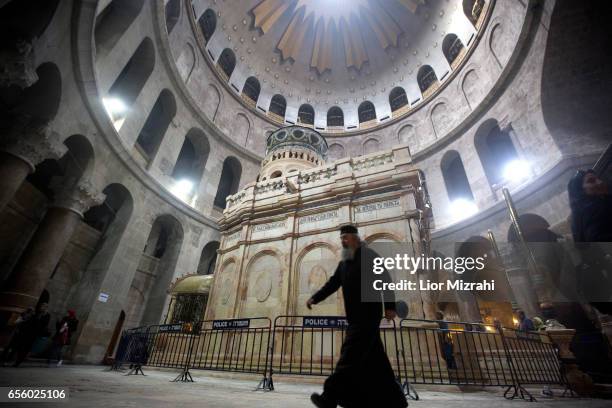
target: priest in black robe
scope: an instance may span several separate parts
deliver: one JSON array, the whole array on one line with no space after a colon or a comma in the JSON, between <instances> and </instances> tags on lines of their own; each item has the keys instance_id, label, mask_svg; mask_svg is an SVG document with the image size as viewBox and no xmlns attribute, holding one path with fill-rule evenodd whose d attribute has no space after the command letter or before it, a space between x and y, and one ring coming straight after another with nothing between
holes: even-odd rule
<instances>
[{"instance_id":1,"label":"priest in black robe","mask_svg":"<svg viewBox=\"0 0 612 408\"><path fill-rule=\"evenodd\" d=\"M342 287L346 316L348 323L340 357L334 371L325 381L323 394L311 394L311 401L319 408L333 408L339 405L346 408L368 408L372 407L401 408L409 405L395 376L381 339L380 324L383 316L387 319L394 319L396 315L393 292L389 291L379 292L374 290L372 284L375 279L390 282L390 277L386 269L380 275L372 273L374 258L380 256L359 239L357 227L350 225L341 227L342 258L333 274L321 289L314 294L307 302L307 308L322 301Z\"/></svg>"}]
</instances>

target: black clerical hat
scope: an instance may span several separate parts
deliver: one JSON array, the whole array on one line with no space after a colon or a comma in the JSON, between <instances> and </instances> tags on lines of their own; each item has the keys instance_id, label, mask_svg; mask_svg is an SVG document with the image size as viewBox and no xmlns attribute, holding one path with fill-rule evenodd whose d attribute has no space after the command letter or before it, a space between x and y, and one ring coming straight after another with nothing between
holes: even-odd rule
<instances>
[{"instance_id":1,"label":"black clerical hat","mask_svg":"<svg viewBox=\"0 0 612 408\"><path fill-rule=\"evenodd\" d=\"M353 225L345 225L341 227L340 230L341 235L344 234L348 233L351 234L357 234L358 232L357 228Z\"/></svg>"}]
</instances>

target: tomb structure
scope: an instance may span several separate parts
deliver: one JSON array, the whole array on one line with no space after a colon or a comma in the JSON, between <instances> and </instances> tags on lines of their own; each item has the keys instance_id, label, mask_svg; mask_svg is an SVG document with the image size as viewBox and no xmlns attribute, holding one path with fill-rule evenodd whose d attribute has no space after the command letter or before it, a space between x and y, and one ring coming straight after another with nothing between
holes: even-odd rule
<instances>
[{"instance_id":1,"label":"tomb structure","mask_svg":"<svg viewBox=\"0 0 612 408\"><path fill-rule=\"evenodd\" d=\"M427 190L422 173L412 164L409 149L405 145L358 157L327 161L327 142L319 133L309 128L291 126L277 130L268 137L265 156L257 180L227 198L227 206L219 223L222 233L211 294L205 319L224 319L250 317L268 317L273 320L277 315L342 315L344 310L340 293L332 296L310 311L305 306L306 301L334 272L340 258L339 227L349 223L357 226L362 240L368 243L389 242L408 243L416 253L421 253L429 240L428 229L430 218ZM412 318L434 318L429 294L414 291L398 294L397 298L407 303Z\"/></svg>"}]
</instances>

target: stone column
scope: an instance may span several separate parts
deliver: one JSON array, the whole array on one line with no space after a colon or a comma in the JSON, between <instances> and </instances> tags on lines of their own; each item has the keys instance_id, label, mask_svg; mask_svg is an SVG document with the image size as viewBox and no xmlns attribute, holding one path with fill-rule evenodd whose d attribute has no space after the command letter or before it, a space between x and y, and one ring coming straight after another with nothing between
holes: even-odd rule
<instances>
[{"instance_id":1,"label":"stone column","mask_svg":"<svg viewBox=\"0 0 612 408\"><path fill-rule=\"evenodd\" d=\"M56 198L49 208L17 264L13 272L6 281L3 291L0 295L0 313L3 322L9 323L27 308L35 306L51 275L62 255L85 211L92 206L100 204L104 200L105 196L92 188L88 182L81 182L71 188L61 187L56 190Z\"/></svg>"},{"instance_id":2,"label":"stone column","mask_svg":"<svg viewBox=\"0 0 612 408\"><path fill-rule=\"evenodd\" d=\"M36 165L48 158L58 159L66 153L67 147L61 142L58 134L51 131L48 125L26 117L22 116L15 119L15 123L8 135L4 135L0 148L0 212L11 201L28 174L34 171Z\"/></svg>"}]
</instances>

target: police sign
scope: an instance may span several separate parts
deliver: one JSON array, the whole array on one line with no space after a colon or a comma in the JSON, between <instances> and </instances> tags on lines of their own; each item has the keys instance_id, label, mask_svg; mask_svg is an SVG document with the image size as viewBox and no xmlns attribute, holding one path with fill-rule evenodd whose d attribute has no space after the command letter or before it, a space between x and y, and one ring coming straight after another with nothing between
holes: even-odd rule
<instances>
[{"instance_id":1,"label":"police sign","mask_svg":"<svg viewBox=\"0 0 612 408\"><path fill-rule=\"evenodd\" d=\"M214 320L212 324L212 328L218 330L242 329L249 328L250 326L250 319L230 319L228 320Z\"/></svg>"},{"instance_id":2,"label":"police sign","mask_svg":"<svg viewBox=\"0 0 612 408\"><path fill-rule=\"evenodd\" d=\"M183 325L181 324L174 324L170 325L163 325L159 326L159 332L181 332L182 330Z\"/></svg>"},{"instance_id":3,"label":"police sign","mask_svg":"<svg viewBox=\"0 0 612 408\"><path fill-rule=\"evenodd\" d=\"M303 327L308 328L343 328L349 325L345 317L331 316L303 316Z\"/></svg>"}]
</instances>

